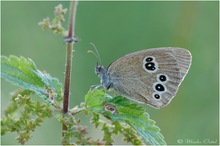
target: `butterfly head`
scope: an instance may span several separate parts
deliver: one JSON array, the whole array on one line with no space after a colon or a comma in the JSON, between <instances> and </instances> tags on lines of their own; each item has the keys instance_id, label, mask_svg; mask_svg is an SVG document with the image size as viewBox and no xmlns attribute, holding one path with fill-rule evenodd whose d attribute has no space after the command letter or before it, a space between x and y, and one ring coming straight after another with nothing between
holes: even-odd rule
<instances>
[{"instance_id":1,"label":"butterfly head","mask_svg":"<svg viewBox=\"0 0 220 146\"><path fill-rule=\"evenodd\" d=\"M101 83L104 88L108 90L108 89L112 87L112 84L113 86L110 76L109 72L108 74L108 69L102 66L97 64L95 68L95 72L101 79Z\"/></svg>"},{"instance_id":2,"label":"butterfly head","mask_svg":"<svg viewBox=\"0 0 220 146\"><path fill-rule=\"evenodd\" d=\"M103 67L104 66L98 65L98 62L95 68L95 73L99 76L100 76L106 72L108 71Z\"/></svg>"}]
</instances>

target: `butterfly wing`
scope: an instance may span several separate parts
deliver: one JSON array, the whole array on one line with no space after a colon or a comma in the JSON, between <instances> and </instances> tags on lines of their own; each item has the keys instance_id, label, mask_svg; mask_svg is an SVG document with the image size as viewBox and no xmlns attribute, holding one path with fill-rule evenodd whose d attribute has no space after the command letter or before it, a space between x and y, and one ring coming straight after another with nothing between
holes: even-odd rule
<instances>
[{"instance_id":1,"label":"butterfly wing","mask_svg":"<svg viewBox=\"0 0 220 146\"><path fill-rule=\"evenodd\" d=\"M172 99L175 96L180 84L183 80L189 69L191 64L191 55L189 51L185 49L179 48L155 48L153 49L148 49L132 53L127 55L120 58L114 62L108 67L108 71L110 75L111 80L113 84L112 88L117 92L123 96L141 103L146 103L156 108L165 107Z\"/></svg>"}]
</instances>

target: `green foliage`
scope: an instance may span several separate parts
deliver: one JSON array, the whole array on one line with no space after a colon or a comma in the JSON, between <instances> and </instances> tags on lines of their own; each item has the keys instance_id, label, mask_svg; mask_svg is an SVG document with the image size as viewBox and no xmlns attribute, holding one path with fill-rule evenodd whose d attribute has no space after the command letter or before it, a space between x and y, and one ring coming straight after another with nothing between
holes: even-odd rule
<instances>
[{"instance_id":1,"label":"green foliage","mask_svg":"<svg viewBox=\"0 0 220 146\"><path fill-rule=\"evenodd\" d=\"M19 108L17 103L15 99L15 97L16 99L18 95L27 96L32 94L33 92L29 90L22 90L20 89L12 93L11 94L11 100L10 98L11 103L9 104L8 105L6 109L5 108L4 112L6 116L15 112L17 112L15 111Z\"/></svg>"},{"instance_id":2,"label":"green foliage","mask_svg":"<svg viewBox=\"0 0 220 146\"><path fill-rule=\"evenodd\" d=\"M16 132L18 135L17 139L19 143L23 144L28 141L31 137L36 127L41 125L45 118L49 118L52 116L52 112L50 107L49 105L45 103L41 104L41 103L37 101L33 101L27 96L23 96L19 94L16 98L14 98L15 96L12 97L12 105L16 105L17 107L11 110L7 109L6 116L2 117L1 122L1 135L3 135L7 133L8 132Z\"/></svg>"},{"instance_id":3,"label":"green foliage","mask_svg":"<svg viewBox=\"0 0 220 146\"><path fill-rule=\"evenodd\" d=\"M61 103L62 99L62 86L57 79L52 77L48 74L39 71L32 60L21 57L19 58L14 56L6 57L1 57L2 63L2 68L1 77L10 82L24 89L25 90L17 91L12 97L12 101L5 112L5 117L3 117L1 122L2 126L1 134L3 135L8 132L17 132L18 136L17 139L19 143L23 144L31 138L31 134L38 125L39 127L45 118L55 117L57 119L63 124L67 125L68 129L64 133L64 137L63 139L64 143L73 144L78 144L82 145L87 144L113 144L114 141L112 136L120 133L124 136L123 141L135 144L143 144L140 137L137 136L136 132L148 143L154 145L162 145L166 144L162 136L159 132L159 128L155 126L155 122L150 119L148 114L144 110L143 108L120 96L112 98L111 96L106 94L104 90L89 91L85 98L85 104L82 104L81 108L76 107L70 110L70 112L65 115L61 114L62 109L55 103ZM86 136L88 134L87 129L85 126L80 125L80 120L75 120L73 116L83 111L87 113L92 111L93 115L91 121L97 128L99 125L104 134L102 139L94 140L90 137ZM41 103L37 101L33 101L27 96L33 94L33 92L47 100L51 104L45 103ZM100 120L100 115L104 116L113 123L110 124L104 121Z\"/></svg>"},{"instance_id":4,"label":"green foliage","mask_svg":"<svg viewBox=\"0 0 220 146\"><path fill-rule=\"evenodd\" d=\"M24 89L30 90L34 92L38 95L42 97L47 100L49 99L53 100L54 98L55 100L60 102L62 99L62 85L58 80L58 79L52 77L48 74L40 71L41 70L38 70L34 63L31 59L27 59L23 57L19 58L15 56L11 56L7 57L5 56L1 56L1 66L2 68L1 73L1 77L6 80L17 86L18 86Z\"/></svg>"},{"instance_id":5,"label":"green foliage","mask_svg":"<svg viewBox=\"0 0 220 146\"><path fill-rule=\"evenodd\" d=\"M68 9L64 8L63 7L60 3L59 5L55 7L54 16L53 20L51 22L49 17L48 17L44 19L40 22L37 24L41 26L43 30L45 30L49 29L53 31L54 33L64 35L62 36L66 36L67 34L67 32L63 26L62 28L62 23L65 21L64 16L66 14L67 10Z\"/></svg>"},{"instance_id":6,"label":"green foliage","mask_svg":"<svg viewBox=\"0 0 220 146\"><path fill-rule=\"evenodd\" d=\"M65 118L66 119L64 123L65 124L67 125L68 129L68 130L64 132L64 139L62 140L66 141L62 143L66 143L76 145L103 145L104 143L104 142L98 139L99 140L94 140L90 137L87 137L88 131L86 126L82 126L80 122L80 119L76 120L71 116L66 115Z\"/></svg>"},{"instance_id":7,"label":"green foliage","mask_svg":"<svg viewBox=\"0 0 220 146\"><path fill-rule=\"evenodd\" d=\"M137 135L136 131L128 125L124 123L120 123L119 121L115 121L110 124L102 120L100 120L100 114L97 114L93 112L92 113L91 123L94 123L96 127L100 126L102 131L104 132L103 139L102 139L105 143L107 145L113 144L114 141L112 137L114 135L118 136L117 135L120 133L124 135L123 141L128 142L129 142L135 145L139 145L143 143L141 142L140 138Z\"/></svg>"},{"instance_id":8,"label":"green foliage","mask_svg":"<svg viewBox=\"0 0 220 146\"><path fill-rule=\"evenodd\" d=\"M113 123L117 122L121 122L131 126L130 127L130 128L124 128L123 132L127 131L127 133L123 133L125 137L124 140L128 142L132 142L132 144L140 144L140 141L137 137L134 141L133 139L135 134L133 134L131 138L131 133L135 133L133 129L132 128L134 128L139 134L148 144L157 145L164 145L166 144L164 140L162 135L159 133L160 129L156 126L154 121L150 119L149 115L147 114L143 108L120 96L117 96L113 98L106 94L104 90L98 90L94 91L90 90L87 95L86 94L85 100L87 107L88 110L90 110L95 113L104 115L106 118L110 119ZM111 136L111 132L110 132L109 128L106 128L106 124L103 124L104 132L105 130L104 136L105 134L104 140L110 142L106 144L110 144L113 142L110 136ZM92 121L96 126L99 125L98 121L99 119L97 115L93 116ZM116 134L123 131L118 130L117 128L123 128L117 124L116 128L115 133Z\"/></svg>"}]
</instances>

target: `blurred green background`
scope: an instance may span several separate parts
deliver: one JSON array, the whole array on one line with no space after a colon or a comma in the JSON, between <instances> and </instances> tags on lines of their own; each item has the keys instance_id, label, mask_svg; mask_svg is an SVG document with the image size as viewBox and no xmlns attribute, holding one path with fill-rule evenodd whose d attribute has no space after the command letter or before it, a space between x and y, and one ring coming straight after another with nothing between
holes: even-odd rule
<instances>
[{"instance_id":1,"label":"blurred green background","mask_svg":"<svg viewBox=\"0 0 220 146\"><path fill-rule=\"evenodd\" d=\"M87 50L95 50L89 43L94 43L100 54L103 66L106 66L118 58L126 54L136 51L148 48L163 47L179 47L186 48L191 51L193 57L191 69L180 87L178 94L168 106L159 110L146 106L147 110L151 117L161 129L161 132L164 136L167 144L180 144L181 140L186 144L192 144L188 140L196 141L198 140L205 144L212 144L210 141L214 142L213 144L218 144L219 132L219 111L218 76L219 66L218 62L219 36L219 6L218 2L147 2L79 2L77 11L75 36L81 41L74 45L73 67L71 89L71 103L70 107L74 107L84 101L84 96L92 85L99 84L99 78L95 75L94 70L95 65L98 60L94 55L87 53ZM46 17L53 17L54 7L61 3L61 2L6 2L2 1L2 37L1 54L7 56L12 54L18 56L23 56L32 59L40 70L45 70L53 76L58 78L63 83L64 78L65 44L63 38L48 31L44 31L37 25L39 21ZM42 126L37 128L32 138L27 144L61 144L61 125L54 119L47 119ZM18 88L3 80L2 79L1 96L1 106L2 114L9 101L9 93ZM88 126L90 134L96 138L101 138L102 133L97 131L89 122L90 118L83 115L79 116L83 124ZM2 144L17 144L15 137L16 133L9 133L2 137ZM69 9L69 2L62 2L63 6ZM115 137L117 144L123 144L119 137ZM67 27L67 22L63 25Z\"/></svg>"}]
</instances>

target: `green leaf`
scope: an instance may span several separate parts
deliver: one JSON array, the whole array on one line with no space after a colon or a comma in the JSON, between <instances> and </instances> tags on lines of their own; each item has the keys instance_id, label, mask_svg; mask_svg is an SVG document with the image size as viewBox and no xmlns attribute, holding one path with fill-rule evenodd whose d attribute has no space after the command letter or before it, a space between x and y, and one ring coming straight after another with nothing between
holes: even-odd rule
<instances>
[{"instance_id":1,"label":"green leaf","mask_svg":"<svg viewBox=\"0 0 220 146\"><path fill-rule=\"evenodd\" d=\"M105 94L104 90L98 90L94 92L91 90L89 90L89 91L85 97L85 101L86 105L88 105L90 107L94 106L103 102L104 100L104 98L102 98Z\"/></svg>"},{"instance_id":2,"label":"green leaf","mask_svg":"<svg viewBox=\"0 0 220 146\"><path fill-rule=\"evenodd\" d=\"M21 88L30 90L34 92L38 95L46 99L50 98L54 98L57 100L61 100L62 98L62 85L58 80L58 79L51 77L49 74L41 72L42 71L38 70L34 63L31 59L22 57L19 58L15 56L11 56L7 57L5 56L1 56L1 77L6 80L17 86L21 87Z\"/></svg>"},{"instance_id":3,"label":"green leaf","mask_svg":"<svg viewBox=\"0 0 220 146\"><path fill-rule=\"evenodd\" d=\"M106 94L104 90L90 90L86 96L85 101L88 110L101 114L110 119L114 121L118 121L126 123L135 129L139 134L146 142L147 143L153 145L166 145L166 141L165 143L164 138L160 133L160 129L156 126L154 121L150 119L148 113L146 113L144 108L123 97L119 96L117 96L113 98L109 95Z\"/></svg>"}]
</instances>

